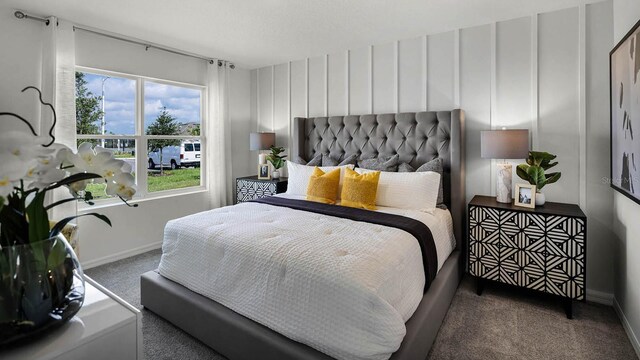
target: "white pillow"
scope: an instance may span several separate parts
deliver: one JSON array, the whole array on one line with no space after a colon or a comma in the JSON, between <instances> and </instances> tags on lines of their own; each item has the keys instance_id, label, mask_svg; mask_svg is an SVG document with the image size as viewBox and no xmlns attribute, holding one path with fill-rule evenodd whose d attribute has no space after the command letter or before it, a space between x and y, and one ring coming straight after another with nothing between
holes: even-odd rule
<instances>
[{"instance_id":1,"label":"white pillow","mask_svg":"<svg viewBox=\"0 0 640 360\"><path fill-rule=\"evenodd\" d=\"M309 180L314 170L315 166L310 166L298 164L287 160L288 182L286 194L306 196ZM334 166L320 167L321 171L328 172L340 168L341 170L339 195L341 192L341 188L345 170L346 167L353 169L355 165L344 165L342 166Z\"/></svg>"},{"instance_id":2,"label":"white pillow","mask_svg":"<svg viewBox=\"0 0 640 360\"><path fill-rule=\"evenodd\" d=\"M405 209L410 209L424 211L431 211L437 206L440 178L440 174L431 171L421 172L390 172L382 171L379 178L376 201L376 205L381 206ZM374 170L358 168L355 171L361 174L371 172Z\"/></svg>"}]
</instances>

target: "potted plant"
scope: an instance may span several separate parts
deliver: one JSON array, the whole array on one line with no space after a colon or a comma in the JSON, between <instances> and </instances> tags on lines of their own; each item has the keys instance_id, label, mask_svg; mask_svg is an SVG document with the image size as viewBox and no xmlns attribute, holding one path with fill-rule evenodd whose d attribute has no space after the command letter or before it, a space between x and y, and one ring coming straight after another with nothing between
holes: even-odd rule
<instances>
[{"instance_id":1,"label":"potted plant","mask_svg":"<svg viewBox=\"0 0 640 360\"><path fill-rule=\"evenodd\" d=\"M278 147L272 146L271 149L271 153L267 155L266 159L273 165L274 169L272 173L272 179L279 179L280 175L279 169L283 167L285 163L285 159L286 155L279 155L286 150L282 147Z\"/></svg>"},{"instance_id":2,"label":"potted plant","mask_svg":"<svg viewBox=\"0 0 640 360\"><path fill-rule=\"evenodd\" d=\"M561 172L555 172L545 173L545 171L557 165L559 162L551 162L558 156L546 152L530 151L525 164L521 164L517 166L516 171L517 175L522 179L536 186L536 193L535 202L537 206L543 206L546 200L544 193L541 191L543 187L549 184L557 182L561 176Z\"/></svg>"},{"instance_id":3,"label":"potted plant","mask_svg":"<svg viewBox=\"0 0 640 360\"><path fill-rule=\"evenodd\" d=\"M25 124L28 131L9 131L0 133L0 347L37 334L65 323L79 311L84 299L84 281L82 269L73 250L61 232L67 224L78 216L71 216L60 220L50 225L48 211L65 203L80 200L92 205L92 194L85 190L88 183L98 181L106 183L106 194L118 197L127 204L135 193L134 178L131 173L131 167L123 161L114 159L111 151L88 143L82 144L76 153L64 145L55 143L53 132L57 119L53 106L42 101L42 95L36 87L26 87L38 92L42 104L49 107L53 113L53 124L47 136L39 136L27 120L14 113L0 112L0 116L10 116L20 120ZM51 203L47 195L62 188L67 188L71 196ZM94 216L111 226L109 219L102 214L88 213L80 216Z\"/></svg>"}]
</instances>

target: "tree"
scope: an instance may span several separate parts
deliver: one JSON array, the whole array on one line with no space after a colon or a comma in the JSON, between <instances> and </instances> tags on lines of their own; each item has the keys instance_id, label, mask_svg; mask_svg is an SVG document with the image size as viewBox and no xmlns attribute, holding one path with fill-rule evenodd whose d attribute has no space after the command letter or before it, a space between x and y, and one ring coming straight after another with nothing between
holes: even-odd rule
<instances>
[{"instance_id":1,"label":"tree","mask_svg":"<svg viewBox=\"0 0 640 360\"><path fill-rule=\"evenodd\" d=\"M170 115L165 106L162 111L151 125L147 128L146 133L148 135L179 135L179 125L176 121L176 117ZM168 146L175 146L180 144L180 140L174 139L153 139L148 141L149 151L159 151L160 169L161 175L163 175L163 149Z\"/></svg>"},{"instance_id":2,"label":"tree","mask_svg":"<svg viewBox=\"0 0 640 360\"><path fill-rule=\"evenodd\" d=\"M85 74L80 72L75 72L76 114L76 120L77 134L99 134L99 126L95 123L100 120L103 114L100 108L102 98L100 96L96 96L87 89L87 82L85 79ZM83 140L83 142L91 142L97 144L97 140Z\"/></svg>"},{"instance_id":3,"label":"tree","mask_svg":"<svg viewBox=\"0 0 640 360\"><path fill-rule=\"evenodd\" d=\"M200 124L196 124L189 132L191 136L199 136L201 135Z\"/></svg>"}]
</instances>

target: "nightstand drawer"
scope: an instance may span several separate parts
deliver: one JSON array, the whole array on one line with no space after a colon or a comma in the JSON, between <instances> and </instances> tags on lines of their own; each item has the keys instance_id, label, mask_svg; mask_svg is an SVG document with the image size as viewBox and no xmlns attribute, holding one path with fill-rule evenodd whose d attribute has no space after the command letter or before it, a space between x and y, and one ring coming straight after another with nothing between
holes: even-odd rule
<instances>
[{"instance_id":1,"label":"nightstand drawer","mask_svg":"<svg viewBox=\"0 0 640 360\"><path fill-rule=\"evenodd\" d=\"M477 241L470 241L469 246L469 271L471 275L497 281L499 280L499 270L500 248L499 244L484 243Z\"/></svg>"},{"instance_id":2,"label":"nightstand drawer","mask_svg":"<svg viewBox=\"0 0 640 360\"><path fill-rule=\"evenodd\" d=\"M499 281L505 283L537 290L545 291L545 257L543 253L532 252L516 248L501 247L500 252L500 276Z\"/></svg>"},{"instance_id":3,"label":"nightstand drawer","mask_svg":"<svg viewBox=\"0 0 640 360\"><path fill-rule=\"evenodd\" d=\"M494 209L490 209L482 207L470 206L469 209L469 233L470 241L476 241L484 243L498 244L500 240L499 225L502 211Z\"/></svg>"},{"instance_id":4,"label":"nightstand drawer","mask_svg":"<svg viewBox=\"0 0 640 360\"><path fill-rule=\"evenodd\" d=\"M515 212L502 211L500 223L500 241L502 246L540 253L545 252L545 217L540 215Z\"/></svg>"},{"instance_id":5,"label":"nightstand drawer","mask_svg":"<svg viewBox=\"0 0 640 360\"><path fill-rule=\"evenodd\" d=\"M545 291L553 294L578 300L585 300L585 267L584 258L580 259L557 256L551 255L547 255L546 260L546 273Z\"/></svg>"}]
</instances>

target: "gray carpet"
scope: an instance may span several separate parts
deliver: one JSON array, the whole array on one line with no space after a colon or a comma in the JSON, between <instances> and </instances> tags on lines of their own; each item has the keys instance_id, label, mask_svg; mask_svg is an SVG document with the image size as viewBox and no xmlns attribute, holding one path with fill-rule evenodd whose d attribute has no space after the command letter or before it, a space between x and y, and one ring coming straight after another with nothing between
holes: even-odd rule
<instances>
[{"instance_id":1,"label":"gray carpet","mask_svg":"<svg viewBox=\"0 0 640 360\"><path fill-rule=\"evenodd\" d=\"M567 320L559 303L547 297L520 291L496 284L487 284L483 295L479 297L475 294L475 288L471 280L465 279L459 288L439 333L428 359L598 359L638 359L613 309L605 306L579 303L574 303L574 320ZM164 359L225 359L221 355L161 318L149 311L142 309L144 351L147 360ZM85 273L136 307L140 308L139 276L145 272L157 268L160 256L160 249L89 270Z\"/></svg>"}]
</instances>

